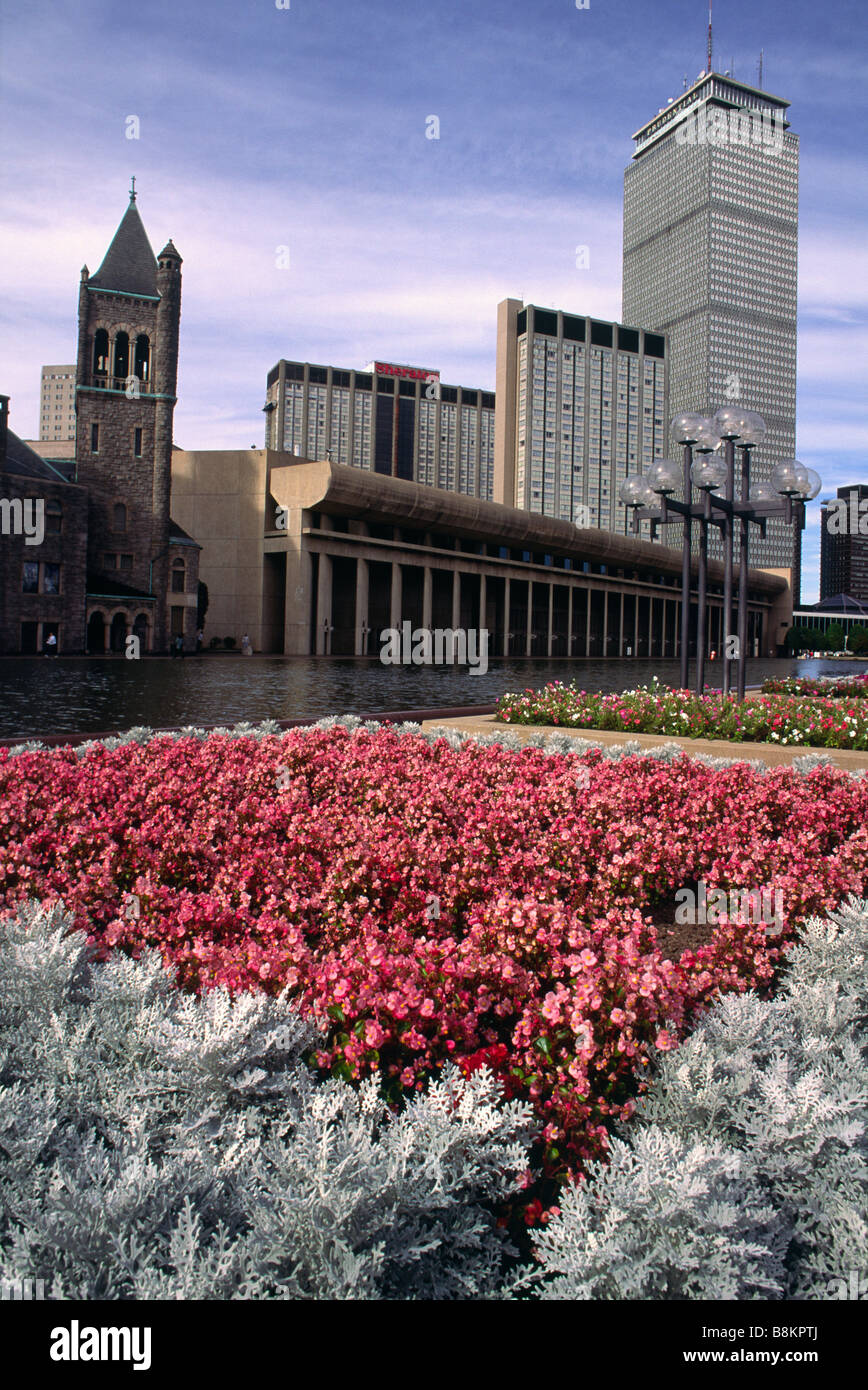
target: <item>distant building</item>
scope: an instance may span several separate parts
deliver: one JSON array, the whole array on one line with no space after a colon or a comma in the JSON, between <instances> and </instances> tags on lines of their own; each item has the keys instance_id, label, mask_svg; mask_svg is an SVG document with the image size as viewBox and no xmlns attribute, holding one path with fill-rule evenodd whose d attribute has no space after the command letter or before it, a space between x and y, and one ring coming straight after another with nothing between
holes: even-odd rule
<instances>
[{"instance_id":1,"label":"distant building","mask_svg":"<svg viewBox=\"0 0 868 1390\"><path fill-rule=\"evenodd\" d=\"M327 459L369 471L488 500L492 498L495 418L494 392L441 384L438 371L377 361L363 371L282 360L267 374L265 447L312 459Z\"/></svg>"},{"instance_id":2,"label":"distant building","mask_svg":"<svg viewBox=\"0 0 868 1390\"><path fill-rule=\"evenodd\" d=\"M668 334L670 364L670 410L709 413L729 403L760 412L768 427L766 441L753 452L754 481L766 480L774 463L795 455L798 197L799 141L786 120L789 102L715 72L706 72L635 132L633 161L624 176L622 317L628 322ZM799 593L800 532L778 520L768 522L766 539L751 537L753 563L768 568L793 568L793 594ZM667 541L680 545L680 528L672 527ZM710 553L719 554L720 541L713 532Z\"/></svg>"},{"instance_id":3,"label":"distant building","mask_svg":"<svg viewBox=\"0 0 868 1390\"><path fill-rule=\"evenodd\" d=\"M495 501L583 526L632 535L630 519L619 498L619 486L627 475L645 472L654 459L665 456L668 437L667 345L665 335L506 299L498 307L497 356L497 426L495 452Z\"/></svg>"},{"instance_id":4,"label":"distant building","mask_svg":"<svg viewBox=\"0 0 868 1390\"><path fill-rule=\"evenodd\" d=\"M72 364L43 366L41 370L39 441L66 441L75 439L75 386L76 366Z\"/></svg>"},{"instance_id":5,"label":"distant building","mask_svg":"<svg viewBox=\"0 0 868 1390\"><path fill-rule=\"evenodd\" d=\"M839 505L824 503L821 508L820 596L821 602L835 595L847 595L861 604L868 604L868 484L855 484L837 489L836 500Z\"/></svg>"}]
</instances>

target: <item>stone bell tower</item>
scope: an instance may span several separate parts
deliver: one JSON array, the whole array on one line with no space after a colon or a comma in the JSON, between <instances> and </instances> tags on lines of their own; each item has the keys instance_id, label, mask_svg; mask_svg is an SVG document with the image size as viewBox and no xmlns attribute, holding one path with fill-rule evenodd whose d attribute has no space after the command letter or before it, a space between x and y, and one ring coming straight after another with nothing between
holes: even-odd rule
<instances>
[{"instance_id":1,"label":"stone bell tower","mask_svg":"<svg viewBox=\"0 0 868 1390\"><path fill-rule=\"evenodd\" d=\"M178 358L182 261L171 240L155 258L138 211L134 179L129 204L96 275L90 276L86 265L81 271L76 382L76 481L88 489L88 610L96 615L96 600L115 600L110 613L107 602L100 603L105 618L129 633L137 623L147 634L146 651L165 651L169 645L170 525L171 459ZM130 621L123 629L123 602Z\"/></svg>"}]
</instances>

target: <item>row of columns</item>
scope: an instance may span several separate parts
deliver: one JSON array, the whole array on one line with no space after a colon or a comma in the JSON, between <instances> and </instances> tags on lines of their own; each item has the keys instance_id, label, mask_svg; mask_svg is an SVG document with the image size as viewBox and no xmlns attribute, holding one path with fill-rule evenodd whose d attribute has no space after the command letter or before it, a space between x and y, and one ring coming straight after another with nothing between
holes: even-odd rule
<instances>
[{"instance_id":1,"label":"row of columns","mask_svg":"<svg viewBox=\"0 0 868 1390\"><path fill-rule=\"evenodd\" d=\"M663 600L663 609L660 648L663 657L676 657L680 638L680 600L677 596L648 595L648 635L647 651L651 653L655 635L654 618L654 599ZM320 655L328 654L332 609L332 558L320 551L318 571L316 615L316 652ZM355 624L355 655L365 655L367 650L369 599L369 562L359 556L356 561ZM528 585L525 656L543 655L533 651L533 584L548 586L548 603L546 655L552 656L555 582L529 579L519 581ZM581 586L587 594L585 622L585 652L589 653L591 641L591 594L596 591L604 594L603 611L602 655L608 655L609 590L585 583ZM394 560L391 564L390 627L399 629L403 620L401 563ZM638 653L640 595L635 593L633 632L631 642L624 641L624 606L626 594L620 593L620 656L628 646L633 657ZM422 627L430 630L432 626L433 598L433 572L431 566L423 566ZM504 575L504 628L501 651L491 655L509 656L511 578ZM453 569L451 628L460 628L461 570ZM568 583L567 630L567 654L572 656L574 597L578 584ZM479 576L479 628L485 627L486 599L486 574ZM672 630L672 652L666 652L666 633Z\"/></svg>"}]
</instances>

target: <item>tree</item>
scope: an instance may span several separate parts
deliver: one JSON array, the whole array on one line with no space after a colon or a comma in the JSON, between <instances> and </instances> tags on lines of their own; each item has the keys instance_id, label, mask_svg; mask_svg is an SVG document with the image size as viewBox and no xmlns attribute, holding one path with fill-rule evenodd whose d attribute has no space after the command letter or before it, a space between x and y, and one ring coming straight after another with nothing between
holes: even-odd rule
<instances>
[{"instance_id":1,"label":"tree","mask_svg":"<svg viewBox=\"0 0 868 1390\"><path fill-rule=\"evenodd\" d=\"M845 645L846 635L844 627L841 623L832 623L827 631L828 650L833 651L840 651L844 649Z\"/></svg>"},{"instance_id":2,"label":"tree","mask_svg":"<svg viewBox=\"0 0 868 1390\"><path fill-rule=\"evenodd\" d=\"M848 637L848 648L850 652L856 655L861 654L868 654L868 628L862 626L851 628Z\"/></svg>"},{"instance_id":3,"label":"tree","mask_svg":"<svg viewBox=\"0 0 868 1390\"><path fill-rule=\"evenodd\" d=\"M816 650L824 651L829 649L828 635L817 628L812 628L802 625L797 625L790 628L786 637L786 645L791 651Z\"/></svg>"}]
</instances>

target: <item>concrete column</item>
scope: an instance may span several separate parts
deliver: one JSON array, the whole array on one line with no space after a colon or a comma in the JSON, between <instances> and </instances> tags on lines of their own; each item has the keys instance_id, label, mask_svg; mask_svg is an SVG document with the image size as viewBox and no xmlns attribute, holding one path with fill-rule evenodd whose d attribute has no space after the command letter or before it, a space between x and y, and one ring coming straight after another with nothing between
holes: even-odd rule
<instances>
[{"instance_id":1,"label":"concrete column","mask_svg":"<svg viewBox=\"0 0 868 1390\"><path fill-rule=\"evenodd\" d=\"M654 617L654 594L649 597L649 610L648 650L649 658L652 656L653 647Z\"/></svg>"},{"instance_id":2,"label":"concrete column","mask_svg":"<svg viewBox=\"0 0 868 1390\"><path fill-rule=\"evenodd\" d=\"M425 566L423 572L423 601L422 624L423 628L430 631L432 627L433 593L433 578L431 566Z\"/></svg>"},{"instance_id":3,"label":"concrete column","mask_svg":"<svg viewBox=\"0 0 868 1390\"><path fill-rule=\"evenodd\" d=\"M573 600L574 586L569 583L568 588L567 634L566 639L566 653L568 657L572 656L575 644L572 639L573 613Z\"/></svg>"},{"instance_id":4,"label":"concrete column","mask_svg":"<svg viewBox=\"0 0 868 1390\"><path fill-rule=\"evenodd\" d=\"M369 564L367 560L357 557L355 605L355 640L354 651L357 656L366 655L367 643L367 632L362 630L367 628L368 622L369 587Z\"/></svg>"},{"instance_id":5,"label":"concrete column","mask_svg":"<svg viewBox=\"0 0 868 1390\"><path fill-rule=\"evenodd\" d=\"M457 630L460 626L460 572L457 567L453 572L453 590L452 613L452 629Z\"/></svg>"},{"instance_id":6,"label":"concrete column","mask_svg":"<svg viewBox=\"0 0 868 1390\"><path fill-rule=\"evenodd\" d=\"M532 627L533 605L533 580L528 578L528 602L526 632L526 656L532 656Z\"/></svg>"},{"instance_id":7,"label":"concrete column","mask_svg":"<svg viewBox=\"0 0 868 1390\"><path fill-rule=\"evenodd\" d=\"M624 594L622 590L620 598L620 609L619 630L620 634L619 641L619 649L618 653L619 657L623 655L625 646L624 625Z\"/></svg>"},{"instance_id":8,"label":"concrete column","mask_svg":"<svg viewBox=\"0 0 868 1390\"><path fill-rule=\"evenodd\" d=\"M330 632L332 620L332 564L331 557L321 552L319 556L316 614L316 654L330 654Z\"/></svg>"},{"instance_id":9,"label":"concrete column","mask_svg":"<svg viewBox=\"0 0 868 1390\"><path fill-rule=\"evenodd\" d=\"M634 597L634 627L632 648L633 656L638 656L638 628L639 596L637 593Z\"/></svg>"},{"instance_id":10,"label":"concrete column","mask_svg":"<svg viewBox=\"0 0 868 1390\"><path fill-rule=\"evenodd\" d=\"M509 655L510 608L510 577L506 576L504 583L504 627L503 634L502 655L505 657Z\"/></svg>"},{"instance_id":11,"label":"concrete column","mask_svg":"<svg viewBox=\"0 0 868 1390\"><path fill-rule=\"evenodd\" d=\"M550 658L552 654L553 626L553 598L554 586L552 582L548 583L548 611L547 634L547 654Z\"/></svg>"},{"instance_id":12,"label":"concrete column","mask_svg":"<svg viewBox=\"0 0 868 1390\"><path fill-rule=\"evenodd\" d=\"M591 617L591 591L589 588L586 592L586 623L585 646L585 650L586 656L590 654Z\"/></svg>"},{"instance_id":13,"label":"concrete column","mask_svg":"<svg viewBox=\"0 0 868 1390\"><path fill-rule=\"evenodd\" d=\"M605 658L609 655L608 642L608 612L609 608L608 601L608 589L602 590L603 598L603 621L602 644L602 651Z\"/></svg>"},{"instance_id":14,"label":"concrete column","mask_svg":"<svg viewBox=\"0 0 868 1390\"><path fill-rule=\"evenodd\" d=\"M479 620L478 627L479 631L485 629L486 625L486 600L487 596L486 583L486 576L483 572L480 576L479 607Z\"/></svg>"}]
</instances>

